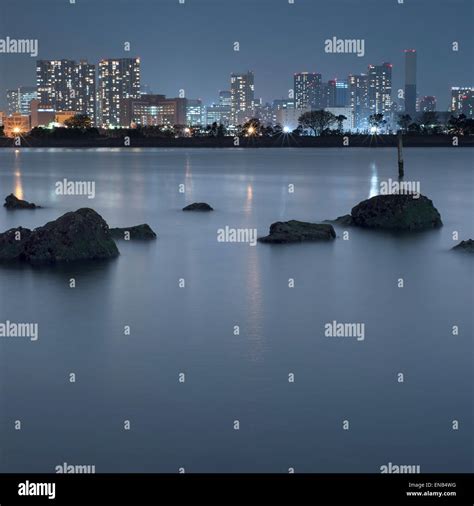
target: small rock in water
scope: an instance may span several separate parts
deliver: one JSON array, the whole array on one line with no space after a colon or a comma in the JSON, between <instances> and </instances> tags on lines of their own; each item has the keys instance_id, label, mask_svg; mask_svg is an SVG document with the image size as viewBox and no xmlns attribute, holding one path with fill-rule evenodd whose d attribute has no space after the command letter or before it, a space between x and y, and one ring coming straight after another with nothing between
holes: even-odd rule
<instances>
[{"instance_id":1,"label":"small rock in water","mask_svg":"<svg viewBox=\"0 0 474 506\"><path fill-rule=\"evenodd\" d=\"M213 211L213 209L209 204L205 203L193 203L183 208L183 211Z\"/></svg>"},{"instance_id":2,"label":"small rock in water","mask_svg":"<svg viewBox=\"0 0 474 506\"><path fill-rule=\"evenodd\" d=\"M336 236L333 225L303 222L295 220L291 220L287 222L279 222L273 223L270 227L269 235L258 239L260 242L269 243L287 243L307 241L333 240Z\"/></svg>"},{"instance_id":3,"label":"small rock in water","mask_svg":"<svg viewBox=\"0 0 474 506\"><path fill-rule=\"evenodd\" d=\"M453 250L465 252L470 253L474 253L474 240L472 239L467 239L469 240L464 240L462 241L457 245L452 248Z\"/></svg>"},{"instance_id":4,"label":"small rock in water","mask_svg":"<svg viewBox=\"0 0 474 506\"><path fill-rule=\"evenodd\" d=\"M378 195L363 201L351 209L351 214L342 216L330 222L342 225L351 225L366 228L405 231L417 231L441 227L442 223L440 214L434 206L431 200L424 196L419 194L391 194L387 195Z\"/></svg>"},{"instance_id":5,"label":"small rock in water","mask_svg":"<svg viewBox=\"0 0 474 506\"><path fill-rule=\"evenodd\" d=\"M135 240L156 239L157 235L151 228L148 224L142 224L136 226L125 228L111 228L110 231L111 235L116 239Z\"/></svg>"},{"instance_id":6,"label":"small rock in water","mask_svg":"<svg viewBox=\"0 0 474 506\"><path fill-rule=\"evenodd\" d=\"M19 199L13 194L9 194L5 199L4 207L8 209L14 210L15 209L32 209L41 208L33 203L30 203L24 200Z\"/></svg>"}]
</instances>

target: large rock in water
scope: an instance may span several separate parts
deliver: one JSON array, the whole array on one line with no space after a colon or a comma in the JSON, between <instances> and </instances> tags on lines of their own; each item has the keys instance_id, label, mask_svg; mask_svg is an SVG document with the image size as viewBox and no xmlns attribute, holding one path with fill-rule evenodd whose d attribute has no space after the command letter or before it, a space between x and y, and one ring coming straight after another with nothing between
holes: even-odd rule
<instances>
[{"instance_id":1,"label":"large rock in water","mask_svg":"<svg viewBox=\"0 0 474 506\"><path fill-rule=\"evenodd\" d=\"M209 204L205 203L193 203L183 208L183 211L213 211L213 209Z\"/></svg>"},{"instance_id":2,"label":"large rock in water","mask_svg":"<svg viewBox=\"0 0 474 506\"><path fill-rule=\"evenodd\" d=\"M133 239L140 240L155 239L157 236L155 232L151 228L148 224L143 224L135 226L126 228L111 228L110 231L111 235L116 239L135 240Z\"/></svg>"},{"instance_id":3,"label":"large rock in water","mask_svg":"<svg viewBox=\"0 0 474 506\"><path fill-rule=\"evenodd\" d=\"M119 255L118 249L110 233L108 225L98 213L91 209L84 208L74 212L69 212L57 219L31 231L23 228L12 229L0 235L0 261L10 261L17 260L35 264L111 258Z\"/></svg>"},{"instance_id":4,"label":"large rock in water","mask_svg":"<svg viewBox=\"0 0 474 506\"><path fill-rule=\"evenodd\" d=\"M435 228L442 226L441 216L430 199L422 195L415 199L413 194L392 194L388 195L379 195L363 201L351 209L351 215L347 215L337 218L334 222L343 225L353 225L366 228L407 231L416 231Z\"/></svg>"},{"instance_id":5,"label":"large rock in water","mask_svg":"<svg viewBox=\"0 0 474 506\"><path fill-rule=\"evenodd\" d=\"M8 209L34 209L39 208L41 207L34 204L35 203L30 203L24 200L19 199L13 194L9 194L5 199L4 207Z\"/></svg>"},{"instance_id":6,"label":"large rock in water","mask_svg":"<svg viewBox=\"0 0 474 506\"><path fill-rule=\"evenodd\" d=\"M268 243L286 243L308 241L325 241L334 239L336 236L333 225L303 222L295 220L291 220L287 222L279 222L273 223L270 227L269 235L257 239L261 242Z\"/></svg>"},{"instance_id":7,"label":"large rock in water","mask_svg":"<svg viewBox=\"0 0 474 506\"><path fill-rule=\"evenodd\" d=\"M474 241L473 239L463 240L457 245L452 248L453 250L465 252L470 253L474 253Z\"/></svg>"}]
</instances>

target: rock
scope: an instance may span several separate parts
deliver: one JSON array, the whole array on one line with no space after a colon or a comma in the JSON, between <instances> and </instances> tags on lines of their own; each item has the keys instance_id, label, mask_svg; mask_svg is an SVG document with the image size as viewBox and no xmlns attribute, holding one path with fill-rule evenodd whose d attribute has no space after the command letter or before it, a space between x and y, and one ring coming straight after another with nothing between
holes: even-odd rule
<instances>
[{"instance_id":1,"label":"rock","mask_svg":"<svg viewBox=\"0 0 474 506\"><path fill-rule=\"evenodd\" d=\"M4 207L11 210L16 209L32 209L41 208L33 203L30 203L24 200L20 200L13 194L8 195L5 199Z\"/></svg>"},{"instance_id":2,"label":"rock","mask_svg":"<svg viewBox=\"0 0 474 506\"><path fill-rule=\"evenodd\" d=\"M205 203L193 203L183 208L183 211L213 211L213 209L209 204Z\"/></svg>"},{"instance_id":3,"label":"rock","mask_svg":"<svg viewBox=\"0 0 474 506\"><path fill-rule=\"evenodd\" d=\"M286 243L308 241L331 240L337 236L332 225L303 222L295 220L292 220L287 222L279 222L273 223L270 227L269 235L258 239L260 242L269 243Z\"/></svg>"},{"instance_id":4,"label":"rock","mask_svg":"<svg viewBox=\"0 0 474 506\"><path fill-rule=\"evenodd\" d=\"M138 240L155 239L157 236L155 232L151 228L148 224L143 224L139 225L126 228L111 228L110 231L111 235L116 239L134 239Z\"/></svg>"},{"instance_id":5,"label":"rock","mask_svg":"<svg viewBox=\"0 0 474 506\"><path fill-rule=\"evenodd\" d=\"M325 220L325 222L334 223L339 225L348 226L353 225L353 219L352 217L349 213L348 215L344 215L339 217L334 220Z\"/></svg>"},{"instance_id":6,"label":"rock","mask_svg":"<svg viewBox=\"0 0 474 506\"><path fill-rule=\"evenodd\" d=\"M17 228L11 229L0 235L0 261L11 261L19 259L24 251L27 242L33 231L25 228L19 227Z\"/></svg>"},{"instance_id":7,"label":"rock","mask_svg":"<svg viewBox=\"0 0 474 506\"><path fill-rule=\"evenodd\" d=\"M474 253L474 240L472 239L467 239L469 240L462 241L457 245L452 248L453 250L465 252L470 253Z\"/></svg>"},{"instance_id":8,"label":"rock","mask_svg":"<svg viewBox=\"0 0 474 506\"><path fill-rule=\"evenodd\" d=\"M57 219L31 231L27 229L12 229L0 235L0 260L8 261L15 260L36 264L112 258L119 255L118 249L110 233L108 225L98 213L91 209L84 208L74 212L69 212ZM15 247L15 233L21 231L21 238Z\"/></svg>"},{"instance_id":9,"label":"rock","mask_svg":"<svg viewBox=\"0 0 474 506\"><path fill-rule=\"evenodd\" d=\"M422 195L415 199L413 194L392 194L388 195L379 195L363 201L351 209L351 215L344 215L331 222L342 225L351 225L366 228L407 231L417 231L441 227L442 223L440 215L430 199Z\"/></svg>"}]
</instances>

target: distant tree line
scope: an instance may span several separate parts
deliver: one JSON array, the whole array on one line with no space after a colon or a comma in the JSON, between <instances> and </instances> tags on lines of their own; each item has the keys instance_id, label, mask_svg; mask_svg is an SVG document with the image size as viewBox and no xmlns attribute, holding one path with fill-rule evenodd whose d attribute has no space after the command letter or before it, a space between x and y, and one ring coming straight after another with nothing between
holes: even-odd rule
<instances>
[{"instance_id":1,"label":"distant tree line","mask_svg":"<svg viewBox=\"0 0 474 506\"><path fill-rule=\"evenodd\" d=\"M93 127L91 119L87 116L80 114L66 120L63 127L46 128L40 127L33 128L30 133L31 137L46 138L91 138L106 137L111 138L122 137L126 135L136 138L154 137L165 138L188 137L212 137L221 138L230 135L234 136L255 138L262 137L272 137L285 135L302 136L310 135L314 136L339 135L351 132L344 132L344 122L348 118L343 115L335 115L329 111L323 110L316 110L303 113L298 119L298 127L290 132L278 124L273 126L264 124L259 118L252 118L243 124L237 126L231 130L227 127L216 122L206 126L168 125L144 126L139 125L133 128L122 128L106 129ZM417 120L413 120L408 114L399 114L397 122L400 131L407 135L437 135L442 134L465 135L474 135L474 119L468 118L462 114L458 116L451 116L445 125L440 122L438 116L435 112L424 112ZM368 121L370 134L373 128L375 134L386 126L387 121L382 113L370 115ZM0 127L0 135L3 135L3 127Z\"/></svg>"}]
</instances>

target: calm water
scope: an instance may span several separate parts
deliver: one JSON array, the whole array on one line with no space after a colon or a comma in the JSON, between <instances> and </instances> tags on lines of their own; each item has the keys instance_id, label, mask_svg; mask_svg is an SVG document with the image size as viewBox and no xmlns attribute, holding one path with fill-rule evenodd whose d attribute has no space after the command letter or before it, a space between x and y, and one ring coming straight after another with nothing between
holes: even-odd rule
<instances>
[{"instance_id":1,"label":"calm water","mask_svg":"<svg viewBox=\"0 0 474 506\"><path fill-rule=\"evenodd\" d=\"M380 181L396 176L396 151L391 149L213 150L68 150L64 149L0 150L0 197L11 192L45 206L42 210L13 212L0 209L0 232L15 226L37 227L79 207L93 207L114 227L148 222L158 234L157 242L119 244L121 256L110 262L50 268L0 267L0 322L39 322L39 340L0 338L0 472L52 472L59 463L96 465L96 472L175 472L182 466L189 472L286 472L290 466L298 472L378 472L383 464L421 465L421 472L472 472L473 386L473 258L451 252L453 230L463 239L474 237L473 202L473 151L462 149L406 149L406 180L421 180L421 192L433 199L444 220L444 228L408 237L351 229L349 241L342 240L343 228L336 227L339 238L331 244L259 245L217 243L216 230L224 226L257 228L263 236L273 221L292 219L319 221L348 213L354 204L379 192ZM96 198L56 196L54 183L64 178L96 181ZM365 322L365 339L324 337L325 322ZM207 201L217 210L207 214L182 213L181 207L195 201ZM131 325L131 336L122 335L124 325ZM22 431L14 431L14 420L22 421ZM451 334L452 324L460 327L459 337ZM131 421L131 431L123 430L124 419ZM343 419L351 422L349 431L342 430ZM177 382L180 372L186 373L186 383ZM77 288L69 288L69 278L76 278ZM404 384L396 381L399 372L405 373ZM76 384L69 383L69 373L76 373ZM452 430L452 420L459 420L459 431ZM405 288L397 288L397 279L404 278ZM186 288L178 288L179 278L185 278ZM295 278L295 288L288 288L288 278ZM288 373L295 373L295 383L288 383ZM240 431L233 430L234 420L240 420ZM186 184L186 194L179 193L178 185ZM295 184L295 193L288 193L288 184ZM234 336L234 325L240 325L240 335Z\"/></svg>"}]
</instances>

